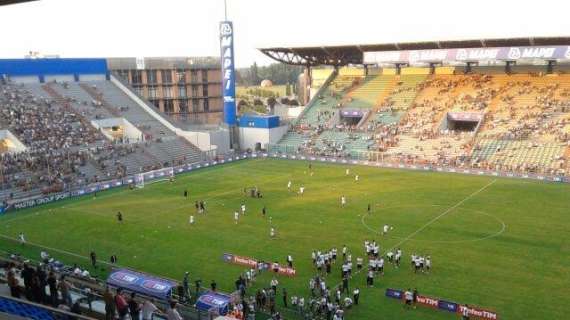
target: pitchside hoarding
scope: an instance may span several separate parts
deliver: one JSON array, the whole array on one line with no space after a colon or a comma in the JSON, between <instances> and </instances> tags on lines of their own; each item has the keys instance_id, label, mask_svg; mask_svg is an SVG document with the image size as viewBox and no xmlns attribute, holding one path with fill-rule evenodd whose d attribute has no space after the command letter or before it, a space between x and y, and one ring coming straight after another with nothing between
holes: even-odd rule
<instances>
[{"instance_id":1,"label":"pitchside hoarding","mask_svg":"<svg viewBox=\"0 0 570 320\"><path fill-rule=\"evenodd\" d=\"M509 47L487 48L447 49L419 50L390 51L368 52L364 53L364 64L407 62L408 63L419 63L449 61L456 61L460 62L467 61L482 61L505 60L513 61L525 59L538 59L549 60L570 59L570 46L533 46L528 47Z\"/></svg>"},{"instance_id":2,"label":"pitchside hoarding","mask_svg":"<svg viewBox=\"0 0 570 320\"><path fill-rule=\"evenodd\" d=\"M233 24L229 21L222 21L220 24L220 37L221 57L222 79L223 89L222 87L223 102L224 100L223 117L224 121L227 125L232 126L236 124L236 113L235 90L235 75L234 52L234 48L233 43L234 39L233 32Z\"/></svg>"},{"instance_id":3,"label":"pitchside hoarding","mask_svg":"<svg viewBox=\"0 0 570 320\"><path fill-rule=\"evenodd\" d=\"M227 253L223 253L222 260L228 263L233 264L245 266L250 268L254 268L260 270L271 270L278 274L288 276L296 276L296 270L287 266L283 266L276 263L270 263L259 261L255 259L249 257L245 257Z\"/></svg>"},{"instance_id":4,"label":"pitchside hoarding","mask_svg":"<svg viewBox=\"0 0 570 320\"><path fill-rule=\"evenodd\" d=\"M417 303L422 305L436 309L453 313L462 314L466 307L470 316L474 318L480 319L491 320L495 320L499 319L498 313L491 311L487 310L477 307L469 306L468 308L464 305L454 302L444 300L437 298L418 295L417 298ZM386 297L393 298L399 300L404 300L404 291L401 290L388 288L385 293Z\"/></svg>"}]
</instances>

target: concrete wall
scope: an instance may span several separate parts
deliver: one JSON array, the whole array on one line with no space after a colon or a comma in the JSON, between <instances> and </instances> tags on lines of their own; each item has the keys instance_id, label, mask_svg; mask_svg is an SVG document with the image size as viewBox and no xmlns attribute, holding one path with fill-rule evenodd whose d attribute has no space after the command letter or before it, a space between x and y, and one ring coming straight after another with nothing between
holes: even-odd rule
<instances>
[{"instance_id":1,"label":"concrete wall","mask_svg":"<svg viewBox=\"0 0 570 320\"><path fill-rule=\"evenodd\" d=\"M110 140L114 140L114 138L108 131L114 126L118 126L123 128L123 139L128 139L130 143L134 143L143 141L144 134L127 120L123 118L106 118L108 119L96 120L92 120L91 122L93 126L99 130Z\"/></svg>"},{"instance_id":2,"label":"concrete wall","mask_svg":"<svg viewBox=\"0 0 570 320\"><path fill-rule=\"evenodd\" d=\"M284 105L280 104L276 105L274 110L274 114L280 117L280 119L287 120L295 119L299 117L299 116L305 108L305 106L291 107Z\"/></svg>"},{"instance_id":3,"label":"concrete wall","mask_svg":"<svg viewBox=\"0 0 570 320\"><path fill-rule=\"evenodd\" d=\"M7 130L0 130L0 140L7 140L8 144L8 153L19 153L27 150L27 147L15 136L9 131Z\"/></svg>"},{"instance_id":4,"label":"concrete wall","mask_svg":"<svg viewBox=\"0 0 570 320\"><path fill-rule=\"evenodd\" d=\"M288 126L282 126L270 129L261 128L239 127L239 138L240 148L244 150L250 149L255 150L256 143L260 143L262 148L266 149L268 144L276 144L283 136L288 130Z\"/></svg>"}]
</instances>

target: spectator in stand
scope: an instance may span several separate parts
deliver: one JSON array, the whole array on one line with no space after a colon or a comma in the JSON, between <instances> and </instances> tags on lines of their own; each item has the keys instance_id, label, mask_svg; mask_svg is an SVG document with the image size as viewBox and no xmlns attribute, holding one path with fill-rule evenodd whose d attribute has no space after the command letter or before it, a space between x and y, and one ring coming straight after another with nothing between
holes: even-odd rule
<instances>
[{"instance_id":1,"label":"spectator in stand","mask_svg":"<svg viewBox=\"0 0 570 320\"><path fill-rule=\"evenodd\" d=\"M57 279L54 272L50 270L50 272L47 279L47 283L49 288L50 294L50 301L53 308L57 307L58 303L58 302Z\"/></svg>"},{"instance_id":2,"label":"spectator in stand","mask_svg":"<svg viewBox=\"0 0 570 320\"><path fill-rule=\"evenodd\" d=\"M115 318L116 306L114 299L113 294L110 292L109 287L106 287L103 295L103 299L105 303L105 320L112 320Z\"/></svg>"},{"instance_id":3,"label":"spectator in stand","mask_svg":"<svg viewBox=\"0 0 570 320\"><path fill-rule=\"evenodd\" d=\"M119 316L119 319L121 320L125 319L129 311L128 304L122 293L122 289L119 288L116 293L114 300L116 307L117 312Z\"/></svg>"},{"instance_id":4,"label":"spectator in stand","mask_svg":"<svg viewBox=\"0 0 570 320\"><path fill-rule=\"evenodd\" d=\"M58 284L59 290L61 294L63 302L68 306L71 307L72 305L72 301L70 291L71 286L67 281L65 278L65 275L61 275L60 280Z\"/></svg>"},{"instance_id":5,"label":"spectator in stand","mask_svg":"<svg viewBox=\"0 0 570 320\"><path fill-rule=\"evenodd\" d=\"M175 301L171 301L167 313L167 319L170 320L183 320L183 319L176 308L177 303Z\"/></svg>"},{"instance_id":6,"label":"spectator in stand","mask_svg":"<svg viewBox=\"0 0 570 320\"><path fill-rule=\"evenodd\" d=\"M128 304L129 311L131 319L136 319L138 320L140 317L141 306L140 305L136 300L136 294L133 292L132 291Z\"/></svg>"},{"instance_id":7,"label":"spectator in stand","mask_svg":"<svg viewBox=\"0 0 570 320\"><path fill-rule=\"evenodd\" d=\"M152 320L153 318L153 314L159 310L154 303L154 299L151 298L150 300L145 300L142 307L142 319L145 320Z\"/></svg>"},{"instance_id":8,"label":"spectator in stand","mask_svg":"<svg viewBox=\"0 0 570 320\"><path fill-rule=\"evenodd\" d=\"M16 276L15 270L12 265L9 269L7 275L7 282L10 289L10 293L12 297L16 298L20 298L20 289L19 282Z\"/></svg>"}]
</instances>

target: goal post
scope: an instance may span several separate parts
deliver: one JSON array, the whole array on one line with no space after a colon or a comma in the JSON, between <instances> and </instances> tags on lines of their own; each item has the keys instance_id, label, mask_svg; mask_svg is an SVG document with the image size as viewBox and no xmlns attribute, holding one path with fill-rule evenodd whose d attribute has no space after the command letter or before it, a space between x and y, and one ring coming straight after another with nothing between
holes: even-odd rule
<instances>
[{"instance_id":1,"label":"goal post","mask_svg":"<svg viewBox=\"0 0 570 320\"><path fill-rule=\"evenodd\" d=\"M174 170L172 166L165 168L154 170L148 172L137 174L135 175L134 180L135 186L138 188L144 188L146 184L149 184L163 181L167 181L174 177Z\"/></svg>"}]
</instances>

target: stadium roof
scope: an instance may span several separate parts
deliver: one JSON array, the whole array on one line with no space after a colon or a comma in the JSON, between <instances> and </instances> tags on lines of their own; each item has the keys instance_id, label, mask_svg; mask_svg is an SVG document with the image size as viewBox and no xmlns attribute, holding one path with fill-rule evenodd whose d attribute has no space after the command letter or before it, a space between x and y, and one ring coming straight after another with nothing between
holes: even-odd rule
<instances>
[{"instance_id":1,"label":"stadium roof","mask_svg":"<svg viewBox=\"0 0 570 320\"><path fill-rule=\"evenodd\" d=\"M37 1L39 0L0 0L0 6L8 5L13 4L23 3L26 2Z\"/></svg>"},{"instance_id":2,"label":"stadium roof","mask_svg":"<svg viewBox=\"0 0 570 320\"><path fill-rule=\"evenodd\" d=\"M288 64L310 66L326 65L337 66L342 66L350 64L363 64L363 52L386 51L419 50L439 49L480 48L489 48L519 46L545 46L570 45L570 37L531 37L529 38L504 38L469 40L435 41L391 43L332 46L302 47L284 47L264 48L258 49L263 53L273 59Z\"/></svg>"}]
</instances>

